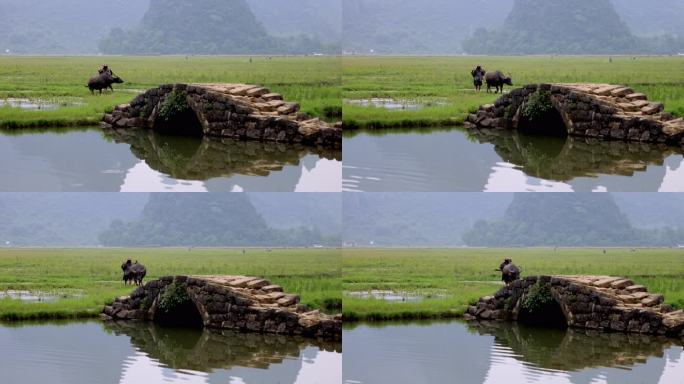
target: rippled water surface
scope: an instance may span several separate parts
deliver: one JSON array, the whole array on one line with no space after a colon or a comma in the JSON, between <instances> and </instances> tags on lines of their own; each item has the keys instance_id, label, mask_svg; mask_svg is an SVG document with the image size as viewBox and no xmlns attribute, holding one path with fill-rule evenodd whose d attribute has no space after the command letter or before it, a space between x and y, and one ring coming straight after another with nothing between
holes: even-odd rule
<instances>
[{"instance_id":1,"label":"rippled water surface","mask_svg":"<svg viewBox=\"0 0 684 384\"><path fill-rule=\"evenodd\" d=\"M511 192L526 191L684 191L684 152L681 148L661 145L533 136L509 132L491 131L467 132L461 128L443 129L362 131L347 135L344 139L343 191L507 191Z\"/></svg>"},{"instance_id":2,"label":"rippled water surface","mask_svg":"<svg viewBox=\"0 0 684 384\"><path fill-rule=\"evenodd\" d=\"M424 322L346 325L343 335L344 355L343 379L346 384L371 383L375 384L396 383L530 384L534 383L555 384L635 384L639 383L660 384L680 384L684 375L684 354L681 341L662 337L534 328L508 323L491 323L469 324L455 320L454 322Z\"/></svg>"},{"instance_id":3,"label":"rippled water surface","mask_svg":"<svg viewBox=\"0 0 684 384\"><path fill-rule=\"evenodd\" d=\"M225 139L164 136L141 130L119 132L96 129L53 130L43 131L0 131L0 191L120 191L124 192L143 191L149 192L218 191L311 191L341 191L341 151L316 149L304 146L254 142L239 142Z\"/></svg>"},{"instance_id":4,"label":"rippled water surface","mask_svg":"<svg viewBox=\"0 0 684 384\"><path fill-rule=\"evenodd\" d=\"M283 336L200 331L159 327L149 323L112 323L87 322L12 326L0 325L0 382L16 384L49 383L53 384L144 383L203 383L240 384L290 383L305 384L341 382L342 359L340 343L328 343Z\"/></svg>"}]
</instances>

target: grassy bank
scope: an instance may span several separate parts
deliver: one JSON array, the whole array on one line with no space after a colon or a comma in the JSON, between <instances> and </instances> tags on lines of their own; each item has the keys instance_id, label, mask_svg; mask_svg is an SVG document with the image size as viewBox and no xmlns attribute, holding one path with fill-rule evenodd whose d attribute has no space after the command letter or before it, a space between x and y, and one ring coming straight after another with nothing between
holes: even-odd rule
<instances>
[{"instance_id":1,"label":"grassy bank","mask_svg":"<svg viewBox=\"0 0 684 384\"><path fill-rule=\"evenodd\" d=\"M345 128L372 128L451 125L462 123L468 114L482 105L496 101L497 95L474 92L470 71L474 66L481 65L489 71L500 70L513 77L513 83L517 86L533 83L552 82L572 83L577 82L624 84L648 95L651 100L663 102L667 111L684 117L684 57L613 57L610 63L608 57L560 57L540 56L536 57L344 57L342 65L343 71L343 98L349 99L387 98L412 101L429 106L414 110L389 110L377 107L366 107L344 104L343 112Z\"/></svg>"},{"instance_id":2,"label":"grassy bank","mask_svg":"<svg viewBox=\"0 0 684 384\"><path fill-rule=\"evenodd\" d=\"M679 308L684 308L684 251L677 249L608 249L605 255L601 249L487 249L344 249L343 254L343 290L350 291L388 290L398 292L411 292L425 297L420 302L392 302L376 299L363 299L344 295L343 300L343 313L346 320L379 320L457 317L463 314L469 304L476 302L479 297L493 294L501 287L500 274L494 271L504 257L510 257L522 270L522 275L555 274L584 274L626 276L637 283L647 286L650 292L665 294L665 302Z\"/></svg>"},{"instance_id":3,"label":"grassy bank","mask_svg":"<svg viewBox=\"0 0 684 384\"><path fill-rule=\"evenodd\" d=\"M8 290L22 290L52 294L63 297L53 302L25 302L8 298L0 299L0 320L54 319L98 316L106 302L111 302L115 297L130 294L134 287L122 285L120 264L128 257L146 265L148 272L146 282L164 275L191 274L236 274L262 276L284 287L285 291L300 294L302 303L330 312L339 312L341 298L340 251L329 249L275 249L271 252L261 249L248 249L244 255L240 249L163 249L0 249L0 292Z\"/></svg>"},{"instance_id":4,"label":"grassy bank","mask_svg":"<svg viewBox=\"0 0 684 384\"><path fill-rule=\"evenodd\" d=\"M0 99L13 98L25 98L56 103L62 106L55 110L23 110L16 108L0 107L0 128L13 128L53 126L93 125L100 121L103 113L116 105L130 101L138 92L167 83L198 82L250 83L268 86L272 91L282 93L286 100L300 102L304 112L321 117L339 117L341 107L340 70L340 59L335 57L274 57L269 60L255 56L250 64L250 57L22 57L11 57L0 57ZM101 95L91 95L85 84L102 64L107 64L125 80L125 84L114 84L115 92Z\"/></svg>"}]
</instances>

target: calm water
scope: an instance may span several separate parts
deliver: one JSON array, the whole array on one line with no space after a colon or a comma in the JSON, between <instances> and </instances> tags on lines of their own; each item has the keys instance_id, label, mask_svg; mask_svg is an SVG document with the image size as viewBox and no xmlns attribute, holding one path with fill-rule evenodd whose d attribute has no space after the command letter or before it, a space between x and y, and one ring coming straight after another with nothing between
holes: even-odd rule
<instances>
[{"instance_id":1,"label":"calm water","mask_svg":"<svg viewBox=\"0 0 684 384\"><path fill-rule=\"evenodd\" d=\"M157 383L286 384L341 383L342 366L341 343L323 343L301 338L270 335L223 333L165 328L146 323L106 324L99 322L74 323L13 326L0 325L0 382L16 384L43 383L59 384L138 383L153 384Z\"/></svg>"},{"instance_id":2,"label":"calm water","mask_svg":"<svg viewBox=\"0 0 684 384\"><path fill-rule=\"evenodd\" d=\"M596 141L574 138L555 138L524 135L513 132L482 132L476 135L459 128L450 129L361 132L344 137L343 191L513 191L684 191L684 152L681 148L650 144Z\"/></svg>"},{"instance_id":3,"label":"calm water","mask_svg":"<svg viewBox=\"0 0 684 384\"><path fill-rule=\"evenodd\" d=\"M493 323L476 326L457 321L453 322L420 322L378 325L362 324L345 328L343 336L344 359L343 376L345 384L426 383L557 384L678 384L684 377L684 354L680 340L641 335L591 333L575 330L552 330L524 327L509 323Z\"/></svg>"},{"instance_id":4,"label":"calm water","mask_svg":"<svg viewBox=\"0 0 684 384\"><path fill-rule=\"evenodd\" d=\"M341 151L319 151L309 147L257 142L239 142L224 139L163 136L147 131L137 130L124 133L103 132L100 128L37 132L24 132L0 131L0 191L218 191L341 191Z\"/></svg>"}]
</instances>

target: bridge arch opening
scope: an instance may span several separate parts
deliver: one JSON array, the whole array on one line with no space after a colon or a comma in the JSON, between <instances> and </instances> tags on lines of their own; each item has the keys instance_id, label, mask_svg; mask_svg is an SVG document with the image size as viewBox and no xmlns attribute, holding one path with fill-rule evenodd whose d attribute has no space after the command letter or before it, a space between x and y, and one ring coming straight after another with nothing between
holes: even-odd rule
<instances>
[{"instance_id":1,"label":"bridge arch opening","mask_svg":"<svg viewBox=\"0 0 684 384\"><path fill-rule=\"evenodd\" d=\"M555 298L531 311L523 306L521 306L518 316L518 321L524 324L550 328L567 329L567 320L563 311L558 301Z\"/></svg>"},{"instance_id":2,"label":"bridge arch opening","mask_svg":"<svg viewBox=\"0 0 684 384\"><path fill-rule=\"evenodd\" d=\"M161 325L177 327L200 329L204 327L203 319L196 305L186 294L182 299L173 299L173 305L162 306L158 305L154 314L153 321ZM159 301L164 300L161 293Z\"/></svg>"},{"instance_id":3,"label":"bridge arch opening","mask_svg":"<svg viewBox=\"0 0 684 384\"><path fill-rule=\"evenodd\" d=\"M540 96L532 95L525 109L532 112L526 113L520 113L518 125L518 130L521 132L536 135L563 137L568 137L568 130L558 108L558 106L551 102L550 98L545 100Z\"/></svg>"},{"instance_id":4,"label":"bridge arch opening","mask_svg":"<svg viewBox=\"0 0 684 384\"><path fill-rule=\"evenodd\" d=\"M200 137L204 135L204 131L196 112L189 104L187 100L187 95L183 92L172 91L158 105L159 111L154 120L153 129L161 133L171 135Z\"/></svg>"}]
</instances>

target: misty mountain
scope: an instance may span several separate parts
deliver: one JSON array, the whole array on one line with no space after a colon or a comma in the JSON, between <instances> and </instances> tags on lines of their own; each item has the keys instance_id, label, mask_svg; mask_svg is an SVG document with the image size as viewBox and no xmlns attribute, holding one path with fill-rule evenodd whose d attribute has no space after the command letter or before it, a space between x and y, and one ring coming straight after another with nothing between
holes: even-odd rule
<instances>
[{"instance_id":1,"label":"misty mountain","mask_svg":"<svg viewBox=\"0 0 684 384\"><path fill-rule=\"evenodd\" d=\"M113 245L132 246L156 243L163 245L298 245L307 246L315 244L339 245L341 229L341 197L337 194L292 193L224 194L194 194L100 193L1 193L0 198L0 245L8 241L13 246L76 246Z\"/></svg>"},{"instance_id":2,"label":"misty mountain","mask_svg":"<svg viewBox=\"0 0 684 384\"><path fill-rule=\"evenodd\" d=\"M99 52L98 43L111 35L111 31L129 31L139 26L150 5L150 0L1 0L0 5L0 52L9 51L18 54L34 53L45 54L70 54L95 53ZM305 45L314 44L317 37L328 46L339 46L341 27L341 0L292 0L288 1L268 0L247 0L254 17L262 26L265 32L275 37L288 37L281 45L291 49L298 44L304 45L301 49L312 48ZM228 2L220 1L213 5L205 3L206 13L217 14ZM197 0L190 0L181 3L193 5L193 8L201 8ZM312 38L302 38L301 34ZM180 25L188 25L185 21Z\"/></svg>"},{"instance_id":3,"label":"misty mountain","mask_svg":"<svg viewBox=\"0 0 684 384\"><path fill-rule=\"evenodd\" d=\"M480 28L470 37L463 42L464 51L473 54L629 54L640 52L645 53L672 53L684 47L684 39L648 38L637 39L627 25L621 18L610 0L515 0L513 6L502 27L491 29Z\"/></svg>"},{"instance_id":4,"label":"misty mountain","mask_svg":"<svg viewBox=\"0 0 684 384\"><path fill-rule=\"evenodd\" d=\"M317 230L327 234L340 234L342 230L342 198L340 193L248 193L250 200L269 226L280 229L285 229L303 227L313 230Z\"/></svg>"},{"instance_id":5,"label":"misty mountain","mask_svg":"<svg viewBox=\"0 0 684 384\"><path fill-rule=\"evenodd\" d=\"M259 23L245 0L151 0L149 7L138 26L126 31L120 28L114 28L109 36L100 42L99 47L104 53L117 54L236 54L273 52L276 48L276 40L268 34L263 25Z\"/></svg>"},{"instance_id":6,"label":"misty mountain","mask_svg":"<svg viewBox=\"0 0 684 384\"><path fill-rule=\"evenodd\" d=\"M666 34L684 36L684 23L681 22L684 17L684 3L680 0L659 0L656 2L646 2L639 0L612 0L618 13L636 35L646 36L661 35Z\"/></svg>"},{"instance_id":7,"label":"misty mountain","mask_svg":"<svg viewBox=\"0 0 684 384\"><path fill-rule=\"evenodd\" d=\"M148 194L142 193L121 194L117 193L0 193L0 244L5 244L8 240L12 246L81 246L98 244L97 235L108 227L113 220L130 220L138 216L148 198Z\"/></svg>"},{"instance_id":8,"label":"misty mountain","mask_svg":"<svg viewBox=\"0 0 684 384\"><path fill-rule=\"evenodd\" d=\"M662 38L643 40L640 36L659 36L667 34L684 36L684 3L678 0L666 0L655 3L633 0L603 0L599 1L587 0L540 0L532 6L525 6L530 0L520 2L524 7L523 12L514 12L511 29L506 28L504 32L512 32L513 36L503 35L500 40L491 41L490 32L502 29L513 9L514 0L424 0L419 2L408 0L345 0L343 11L343 50L367 54L371 49L380 54L459 54L464 52L463 41L469 37L469 52L482 52L491 45L511 51L504 43L511 41L516 42L524 34L532 40L545 37L550 39L543 44L560 44L567 39L578 40L585 31L602 31L585 42L593 49L594 39L603 44L608 42L615 48L626 41L619 35L605 37L604 33L625 33L625 28L619 25L622 20L628 29L627 33L635 36L632 52L650 52L656 49L671 48L673 43ZM534 15L541 15L537 24ZM520 22L520 16L530 23ZM568 32L566 25L574 26ZM536 36L546 34L551 29L547 36Z\"/></svg>"},{"instance_id":9,"label":"misty mountain","mask_svg":"<svg viewBox=\"0 0 684 384\"><path fill-rule=\"evenodd\" d=\"M374 245L379 246L456 246L466 244L476 246L589 246L593 245L668 246L684 243L684 197L679 194L627 193L600 194L582 193L521 194L501 193L488 194L476 193L415 193L409 194L365 193L344 195L344 242L360 246Z\"/></svg>"},{"instance_id":10,"label":"misty mountain","mask_svg":"<svg viewBox=\"0 0 684 384\"><path fill-rule=\"evenodd\" d=\"M296 227L292 226L288 229L277 229L270 226L259 213L246 193L213 193L205 194L179 193L165 194L151 194L139 218L128 222L114 220L109 229L101 233L99 237L101 244L108 246L307 246L317 244L339 246L339 237L335 235L324 235L316 228ZM280 194L271 194L271 198L277 201Z\"/></svg>"},{"instance_id":11,"label":"misty mountain","mask_svg":"<svg viewBox=\"0 0 684 384\"><path fill-rule=\"evenodd\" d=\"M15 54L38 53L42 54L93 53L97 52L97 41L107 36L113 27L128 28L138 23L150 0L62 0L58 1L46 0L1 0L0 5L0 52L10 51Z\"/></svg>"},{"instance_id":12,"label":"misty mountain","mask_svg":"<svg viewBox=\"0 0 684 384\"><path fill-rule=\"evenodd\" d=\"M361 53L368 53L372 50L379 54L407 54L462 53L462 40L470 35L478 28L484 26L501 25L511 8L512 0L426 0L422 1L402 0L345 0L343 4L343 50Z\"/></svg>"},{"instance_id":13,"label":"misty mountain","mask_svg":"<svg viewBox=\"0 0 684 384\"><path fill-rule=\"evenodd\" d=\"M138 219L128 222L117 220L112 223L109 229L99 236L101 243L108 246L164 246L181 245L185 246L230 244L245 245L256 239L259 243L269 237L269 228L245 194L210 194L204 195L177 193L179 194L152 194Z\"/></svg>"},{"instance_id":14,"label":"misty mountain","mask_svg":"<svg viewBox=\"0 0 684 384\"><path fill-rule=\"evenodd\" d=\"M469 246L591 246L634 245L640 240L628 219L619 209L612 196L608 194L561 193L539 194L516 194L503 218L498 220L476 222L472 229L464 234L463 239Z\"/></svg>"},{"instance_id":15,"label":"misty mountain","mask_svg":"<svg viewBox=\"0 0 684 384\"><path fill-rule=\"evenodd\" d=\"M343 241L361 246L366 246L372 243L377 246L448 246L463 245L462 233L480 219L490 219L502 217L512 198L512 194L499 193L495 194L469 193L365 193L361 194L343 194L343 216L344 228Z\"/></svg>"},{"instance_id":16,"label":"misty mountain","mask_svg":"<svg viewBox=\"0 0 684 384\"><path fill-rule=\"evenodd\" d=\"M301 35L307 35L327 43L339 44L342 32L342 6L343 0L292 0L288 1L278 0L246 0L257 18L271 35L279 37L295 37Z\"/></svg>"},{"instance_id":17,"label":"misty mountain","mask_svg":"<svg viewBox=\"0 0 684 384\"><path fill-rule=\"evenodd\" d=\"M615 201L629 219L633 226L640 228L658 228L663 227L684 228L684 194L680 193L664 193L656 195L649 193L613 193Z\"/></svg>"}]
</instances>

